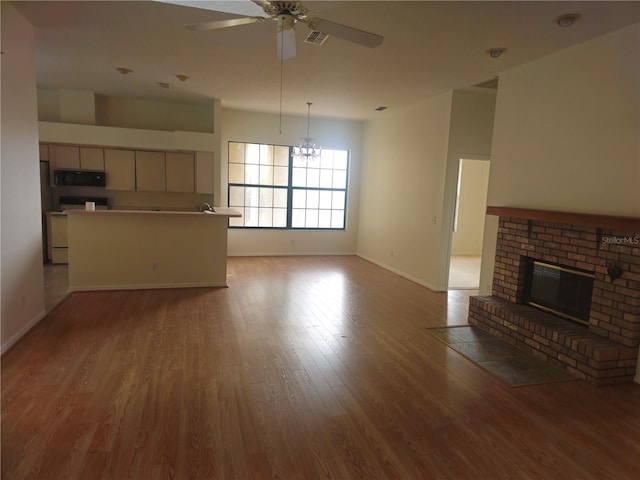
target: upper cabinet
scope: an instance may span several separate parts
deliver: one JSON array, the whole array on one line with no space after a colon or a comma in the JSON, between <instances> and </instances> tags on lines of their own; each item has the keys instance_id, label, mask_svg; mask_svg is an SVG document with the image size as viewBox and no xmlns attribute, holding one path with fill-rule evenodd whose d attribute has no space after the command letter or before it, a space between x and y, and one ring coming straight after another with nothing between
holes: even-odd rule
<instances>
[{"instance_id":1,"label":"upper cabinet","mask_svg":"<svg viewBox=\"0 0 640 480\"><path fill-rule=\"evenodd\" d=\"M56 144L50 146L50 151L54 164L54 169L63 169L80 170L80 147L67 145L54 145Z\"/></svg>"},{"instance_id":2,"label":"upper cabinet","mask_svg":"<svg viewBox=\"0 0 640 480\"><path fill-rule=\"evenodd\" d=\"M104 162L106 177L106 189L113 190L134 191L136 188L136 175L135 154L134 150L104 149Z\"/></svg>"},{"instance_id":3,"label":"upper cabinet","mask_svg":"<svg viewBox=\"0 0 640 480\"><path fill-rule=\"evenodd\" d=\"M80 156L80 169L84 170L105 171L104 154L104 148L88 147L80 147L79 158Z\"/></svg>"},{"instance_id":4,"label":"upper cabinet","mask_svg":"<svg viewBox=\"0 0 640 480\"><path fill-rule=\"evenodd\" d=\"M166 152L166 192L195 192L195 174L194 155L191 153Z\"/></svg>"},{"instance_id":5,"label":"upper cabinet","mask_svg":"<svg viewBox=\"0 0 640 480\"><path fill-rule=\"evenodd\" d=\"M96 147L82 147L70 145L55 145L49 145L49 151L50 159L53 159L55 169L85 170L104 171L104 149Z\"/></svg>"},{"instance_id":6,"label":"upper cabinet","mask_svg":"<svg viewBox=\"0 0 640 480\"><path fill-rule=\"evenodd\" d=\"M166 187L165 152L153 151L136 151L136 190L141 191L166 191Z\"/></svg>"}]
</instances>

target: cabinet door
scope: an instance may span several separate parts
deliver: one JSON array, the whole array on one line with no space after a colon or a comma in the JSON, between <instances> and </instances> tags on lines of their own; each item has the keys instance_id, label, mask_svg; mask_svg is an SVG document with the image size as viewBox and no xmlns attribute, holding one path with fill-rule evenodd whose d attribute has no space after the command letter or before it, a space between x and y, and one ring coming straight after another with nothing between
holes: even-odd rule
<instances>
[{"instance_id":1,"label":"cabinet door","mask_svg":"<svg viewBox=\"0 0 640 480\"><path fill-rule=\"evenodd\" d=\"M196 168L195 172L196 176L196 193L214 194L214 152L196 152Z\"/></svg>"},{"instance_id":2,"label":"cabinet door","mask_svg":"<svg viewBox=\"0 0 640 480\"><path fill-rule=\"evenodd\" d=\"M53 145L53 157L56 170L57 169L71 169L76 170L80 169L80 150L78 146L58 145Z\"/></svg>"},{"instance_id":3,"label":"cabinet door","mask_svg":"<svg viewBox=\"0 0 640 480\"><path fill-rule=\"evenodd\" d=\"M166 191L165 152L143 151L136 151L136 190L141 191Z\"/></svg>"},{"instance_id":4,"label":"cabinet door","mask_svg":"<svg viewBox=\"0 0 640 480\"><path fill-rule=\"evenodd\" d=\"M171 192L195 192L195 175L194 156L190 153L184 153L166 152L166 191Z\"/></svg>"},{"instance_id":5,"label":"cabinet door","mask_svg":"<svg viewBox=\"0 0 640 480\"><path fill-rule=\"evenodd\" d=\"M134 191L136 186L135 152L131 150L104 149L104 164L106 175L106 189L111 190Z\"/></svg>"},{"instance_id":6,"label":"cabinet door","mask_svg":"<svg viewBox=\"0 0 640 480\"><path fill-rule=\"evenodd\" d=\"M83 170L104 171L104 151L102 148L88 147L80 147L79 151L80 157L80 168Z\"/></svg>"},{"instance_id":7,"label":"cabinet door","mask_svg":"<svg viewBox=\"0 0 640 480\"><path fill-rule=\"evenodd\" d=\"M56 215L51 217L51 237L52 247L54 248L58 247L65 248L68 246L67 225L67 215Z\"/></svg>"}]
</instances>

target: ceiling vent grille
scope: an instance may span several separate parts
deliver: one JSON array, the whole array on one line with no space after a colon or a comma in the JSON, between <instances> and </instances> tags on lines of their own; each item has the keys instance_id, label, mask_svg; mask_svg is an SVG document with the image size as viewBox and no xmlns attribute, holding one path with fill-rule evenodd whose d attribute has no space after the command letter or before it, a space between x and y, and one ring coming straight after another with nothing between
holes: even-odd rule
<instances>
[{"instance_id":1,"label":"ceiling vent grille","mask_svg":"<svg viewBox=\"0 0 640 480\"><path fill-rule=\"evenodd\" d=\"M312 30L305 39L304 42L316 45L322 45L328 39L330 35L323 33L319 31Z\"/></svg>"}]
</instances>

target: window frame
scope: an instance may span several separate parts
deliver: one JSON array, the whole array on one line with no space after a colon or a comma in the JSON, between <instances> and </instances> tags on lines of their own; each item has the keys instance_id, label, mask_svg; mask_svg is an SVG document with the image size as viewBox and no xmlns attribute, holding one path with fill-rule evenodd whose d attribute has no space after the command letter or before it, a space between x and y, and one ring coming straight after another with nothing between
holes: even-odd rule
<instances>
[{"instance_id":1,"label":"window frame","mask_svg":"<svg viewBox=\"0 0 640 480\"><path fill-rule=\"evenodd\" d=\"M350 150L329 149L326 150L346 152L345 184L344 188L312 187L293 186L293 177L294 163L292 155L294 146L288 145L282 145L229 140L228 145L234 144L255 145L259 148L262 146L275 147L288 147L287 186L246 183L236 183L230 181L230 148L228 148L227 161L228 168L227 175L227 204L232 208L241 208L244 210L247 206L239 207L234 207L230 205L231 199L231 191L232 187L254 188L265 188L273 190L282 189L287 191L286 220L286 226L235 225L229 224L229 229L270 230L315 231L346 231L347 227L347 215L349 184L350 162L351 153ZM342 192L344 195L344 204L342 209L343 217L342 227L293 227L293 195L294 191L319 191ZM336 171L332 167L331 171Z\"/></svg>"}]
</instances>

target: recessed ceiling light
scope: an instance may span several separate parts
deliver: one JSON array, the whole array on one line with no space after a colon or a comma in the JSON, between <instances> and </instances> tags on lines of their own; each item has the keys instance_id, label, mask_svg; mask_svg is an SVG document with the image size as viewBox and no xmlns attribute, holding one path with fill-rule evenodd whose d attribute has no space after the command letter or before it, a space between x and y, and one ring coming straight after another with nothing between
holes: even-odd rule
<instances>
[{"instance_id":1,"label":"recessed ceiling light","mask_svg":"<svg viewBox=\"0 0 640 480\"><path fill-rule=\"evenodd\" d=\"M389 107L385 106L379 106L374 109L376 111L383 111L387 109Z\"/></svg>"},{"instance_id":2,"label":"recessed ceiling light","mask_svg":"<svg viewBox=\"0 0 640 480\"><path fill-rule=\"evenodd\" d=\"M191 79L190 78L190 77L186 75L181 74L177 74L176 77L177 78L182 82L184 82Z\"/></svg>"},{"instance_id":3,"label":"recessed ceiling light","mask_svg":"<svg viewBox=\"0 0 640 480\"><path fill-rule=\"evenodd\" d=\"M124 75L126 75L133 72L131 69L123 67L116 67L116 70L120 73Z\"/></svg>"},{"instance_id":4,"label":"recessed ceiling light","mask_svg":"<svg viewBox=\"0 0 640 480\"><path fill-rule=\"evenodd\" d=\"M575 22L577 20L581 17L581 15L573 13L571 14L565 14L558 17L554 20L556 24L557 24L561 27L566 28L572 26Z\"/></svg>"},{"instance_id":5,"label":"recessed ceiling light","mask_svg":"<svg viewBox=\"0 0 640 480\"><path fill-rule=\"evenodd\" d=\"M492 59L493 58L497 58L501 56L505 51L506 49L499 47L496 47L488 49L486 51Z\"/></svg>"}]
</instances>

